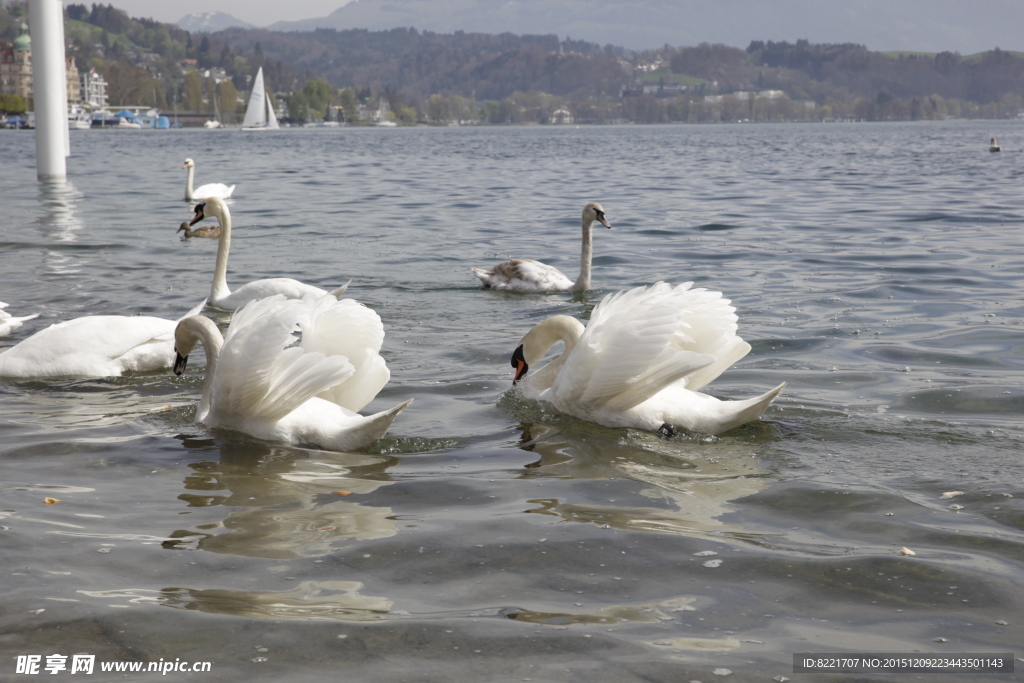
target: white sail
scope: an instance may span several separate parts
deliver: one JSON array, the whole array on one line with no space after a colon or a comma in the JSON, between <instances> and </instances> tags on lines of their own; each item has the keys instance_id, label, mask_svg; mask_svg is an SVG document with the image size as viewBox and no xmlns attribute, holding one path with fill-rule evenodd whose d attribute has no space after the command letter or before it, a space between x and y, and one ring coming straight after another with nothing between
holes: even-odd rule
<instances>
[{"instance_id":1,"label":"white sail","mask_svg":"<svg viewBox=\"0 0 1024 683\"><path fill-rule=\"evenodd\" d=\"M267 115L267 122L266 127L269 129L278 129L279 125L274 110L272 102L268 94L265 103Z\"/></svg>"},{"instance_id":2,"label":"white sail","mask_svg":"<svg viewBox=\"0 0 1024 683\"><path fill-rule=\"evenodd\" d=\"M278 123L265 92L262 68L260 66L254 80L250 98L242 125L243 129L279 128Z\"/></svg>"}]
</instances>

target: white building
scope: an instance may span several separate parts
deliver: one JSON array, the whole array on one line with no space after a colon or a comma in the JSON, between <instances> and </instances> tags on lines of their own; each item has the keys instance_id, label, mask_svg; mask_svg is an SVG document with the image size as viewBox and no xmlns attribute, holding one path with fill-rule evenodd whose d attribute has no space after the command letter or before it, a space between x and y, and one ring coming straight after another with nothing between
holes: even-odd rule
<instances>
[{"instance_id":1,"label":"white building","mask_svg":"<svg viewBox=\"0 0 1024 683\"><path fill-rule=\"evenodd\" d=\"M104 109L107 105L107 84L101 75L100 76L94 68L82 75L82 99L84 104L93 109Z\"/></svg>"},{"instance_id":2,"label":"white building","mask_svg":"<svg viewBox=\"0 0 1024 683\"><path fill-rule=\"evenodd\" d=\"M550 124L574 124L574 117L570 110L564 107L560 107L552 112L550 116Z\"/></svg>"}]
</instances>

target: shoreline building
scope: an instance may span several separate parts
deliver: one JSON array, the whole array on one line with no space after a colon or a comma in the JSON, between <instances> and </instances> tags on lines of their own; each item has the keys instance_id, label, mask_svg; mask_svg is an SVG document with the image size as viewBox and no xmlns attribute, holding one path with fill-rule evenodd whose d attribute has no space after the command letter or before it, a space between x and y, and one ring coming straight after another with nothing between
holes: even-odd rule
<instances>
[{"instance_id":1,"label":"shoreline building","mask_svg":"<svg viewBox=\"0 0 1024 683\"><path fill-rule=\"evenodd\" d=\"M12 43L0 42L0 93L4 94L19 95L23 98L27 107L31 108L31 102L34 92L31 45L31 39L28 26L22 22L19 35ZM82 104L88 75L81 77L73 58L66 57L66 85L67 99L69 106ZM93 78L89 81L98 101L102 101L102 106L106 106L106 82L92 70Z\"/></svg>"},{"instance_id":2,"label":"shoreline building","mask_svg":"<svg viewBox=\"0 0 1024 683\"><path fill-rule=\"evenodd\" d=\"M28 31L28 27L23 21L18 37L11 43L0 42L0 93L22 96L27 106L33 92L31 57L31 41Z\"/></svg>"},{"instance_id":3,"label":"shoreline building","mask_svg":"<svg viewBox=\"0 0 1024 683\"><path fill-rule=\"evenodd\" d=\"M101 75L96 72L95 68L91 68L88 72L82 74L80 96L82 103L94 110L103 109L107 107L107 83ZM69 93L70 91L70 77L69 79Z\"/></svg>"}]
</instances>

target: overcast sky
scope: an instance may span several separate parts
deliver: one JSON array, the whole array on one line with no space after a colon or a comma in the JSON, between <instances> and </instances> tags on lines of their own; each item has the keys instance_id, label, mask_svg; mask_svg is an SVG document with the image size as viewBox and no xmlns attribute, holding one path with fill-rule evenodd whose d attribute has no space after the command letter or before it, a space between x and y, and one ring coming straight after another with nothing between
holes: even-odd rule
<instances>
[{"instance_id":1,"label":"overcast sky","mask_svg":"<svg viewBox=\"0 0 1024 683\"><path fill-rule=\"evenodd\" d=\"M181 0L165 3L156 3L151 0L106 0L105 4L111 4L134 17L151 18L168 23L175 23L185 15L198 12L220 11L257 26L266 26L275 22L324 17L345 4L349 0ZM73 0L90 7L92 0ZM66 5L72 0L64 0Z\"/></svg>"}]
</instances>

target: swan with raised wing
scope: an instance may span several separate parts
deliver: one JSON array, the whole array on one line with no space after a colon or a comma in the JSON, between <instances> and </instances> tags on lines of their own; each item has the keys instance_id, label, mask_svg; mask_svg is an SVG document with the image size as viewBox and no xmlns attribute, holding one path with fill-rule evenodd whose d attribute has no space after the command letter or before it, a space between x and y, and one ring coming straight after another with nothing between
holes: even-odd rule
<instances>
[{"instance_id":1,"label":"swan with raised wing","mask_svg":"<svg viewBox=\"0 0 1024 683\"><path fill-rule=\"evenodd\" d=\"M249 302L278 294L290 299L298 299L308 295L320 296L328 293L322 289L290 278L273 278L257 280L246 284L232 292L226 282L227 261L230 249L232 224L230 211L224 201L218 198L211 198L196 205L194 218L189 223L189 227L210 216L218 220L220 232L214 275L209 298L209 305L225 310L234 311ZM347 283L329 293L337 297L347 289Z\"/></svg>"},{"instance_id":2,"label":"swan with raised wing","mask_svg":"<svg viewBox=\"0 0 1024 683\"><path fill-rule=\"evenodd\" d=\"M211 197L226 198L230 198L236 185L229 186L222 183L209 183L193 189L195 163L191 158L187 158L181 168L187 169L187 174L185 194L185 201L200 201Z\"/></svg>"},{"instance_id":3,"label":"swan with raised wing","mask_svg":"<svg viewBox=\"0 0 1024 683\"><path fill-rule=\"evenodd\" d=\"M126 372L146 372L167 369L173 361L174 331L178 321L148 316L99 315L82 317L55 324L40 331L0 354L0 378L27 379L54 377L96 377L119 376ZM205 307L205 301L185 315L195 315Z\"/></svg>"},{"instance_id":4,"label":"swan with raised wing","mask_svg":"<svg viewBox=\"0 0 1024 683\"><path fill-rule=\"evenodd\" d=\"M17 317L12 315L4 310L9 304L0 301L0 337L8 335L28 321L36 318L39 314L35 314Z\"/></svg>"},{"instance_id":5,"label":"swan with raised wing","mask_svg":"<svg viewBox=\"0 0 1024 683\"><path fill-rule=\"evenodd\" d=\"M611 228L602 206L597 203L588 203L584 208L582 214L582 241L580 265L580 273L575 283L557 269L538 261L526 259L514 259L500 263L488 270L472 268L473 272L487 288L528 293L555 291L586 291L591 285L592 237L592 226L595 221L599 222L607 228Z\"/></svg>"},{"instance_id":6,"label":"swan with raised wing","mask_svg":"<svg viewBox=\"0 0 1024 683\"><path fill-rule=\"evenodd\" d=\"M342 451L361 449L382 438L394 419L412 400L367 417L356 413L375 397L391 376L379 352L384 335L382 322L374 311L348 298L340 301L330 296L308 296L298 300L279 295L249 303L235 313L224 336L210 319L198 315L183 319L176 328L175 374L184 372L189 354L200 341L204 346L207 362L203 391L195 420L209 427L233 429L264 440ZM301 330L301 339L296 346L294 331Z\"/></svg>"},{"instance_id":7,"label":"swan with raised wing","mask_svg":"<svg viewBox=\"0 0 1024 683\"><path fill-rule=\"evenodd\" d=\"M750 346L737 335L737 318L734 307L720 293L692 287L692 282L674 286L663 282L606 296L593 311L588 326L566 315L552 316L533 327L522 339L512 358L515 386L525 397L549 402L562 412L609 427L628 427L674 435L678 430L717 435L758 418L785 386L785 382L759 397L737 401L724 401L698 391L749 352ZM559 340L565 344L563 354L537 370L527 373Z\"/></svg>"}]
</instances>

